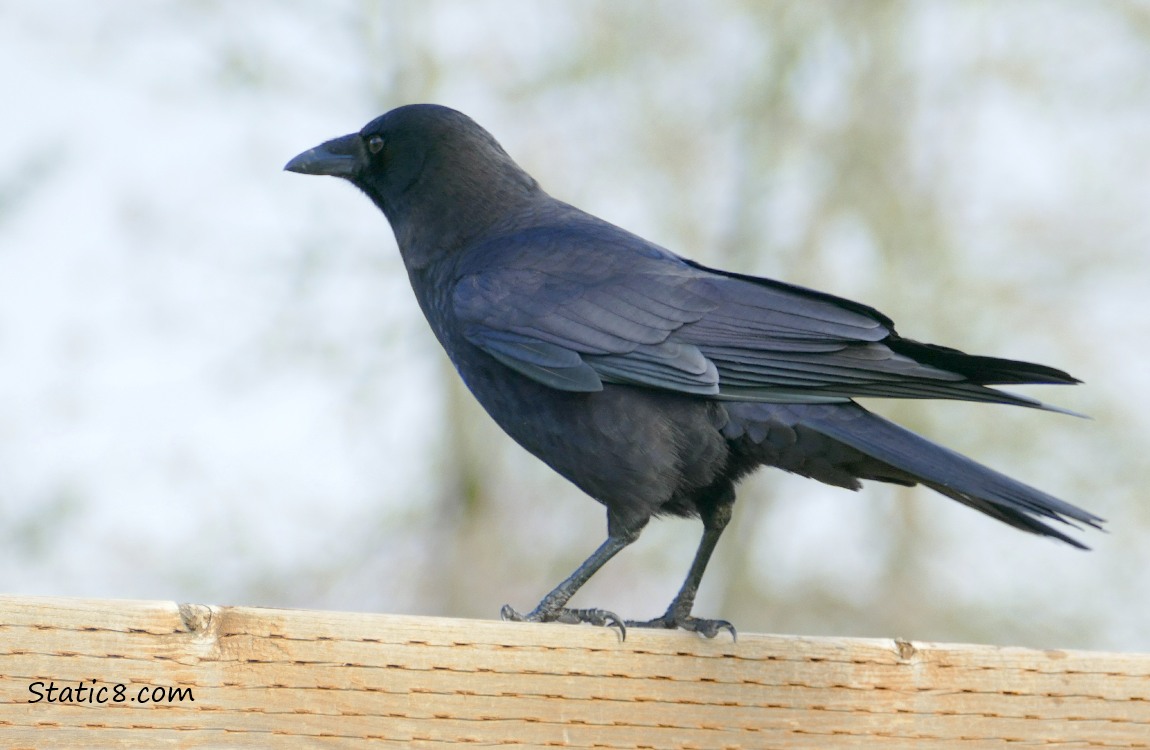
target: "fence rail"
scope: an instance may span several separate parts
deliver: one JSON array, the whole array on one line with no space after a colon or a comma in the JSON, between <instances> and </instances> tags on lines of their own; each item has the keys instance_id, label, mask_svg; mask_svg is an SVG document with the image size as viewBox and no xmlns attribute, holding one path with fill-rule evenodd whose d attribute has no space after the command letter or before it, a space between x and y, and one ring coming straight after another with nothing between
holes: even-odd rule
<instances>
[{"instance_id":1,"label":"fence rail","mask_svg":"<svg viewBox=\"0 0 1150 750\"><path fill-rule=\"evenodd\" d=\"M1062 651L880 640L741 634L737 643L721 636L711 642L686 633L631 630L623 643L613 630L404 616L189 605L166 602L0 597L0 744L8 748L133 748L438 746L617 748L992 748L999 747L1150 748L1150 655Z\"/></svg>"}]
</instances>

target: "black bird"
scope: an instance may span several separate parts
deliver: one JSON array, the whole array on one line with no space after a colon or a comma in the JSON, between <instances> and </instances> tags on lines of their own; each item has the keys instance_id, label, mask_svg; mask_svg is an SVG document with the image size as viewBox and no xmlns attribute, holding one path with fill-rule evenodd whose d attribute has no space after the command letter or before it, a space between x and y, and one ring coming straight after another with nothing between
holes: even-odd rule
<instances>
[{"instance_id":1,"label":"black bird","mask_svg":"<svg viewBox=\"0 0 1150 750\"><path fill-rule=\"evenodd\" d=\"M736 481L763 464L855 491L863 480L925 486L1012 526L1085 548L1045 520L1101 528L1101 518L972 461L869 412L852 400L858 397L954 399L1054 409L1032 399L987 387L1002 384L1070 384L1080 382L1063 371L1042 365L983 356L901 338L888 317L866 305L786 283L704 267L549 196L480 125L461 113L438 105L409 105L392 110L353 134L330 140L293 158L285 170L345 178L368 196L391 222L418 304L461 377L488 413L514 440L606 507L608 539L527 615L504 606L502 616L512 620L582 622L625 628L624 621L602 609L567 609L568 600L604 563L637 538L653 515L700 516L705 531L683 586L661 618L626 625L688 629L712 638L731 623L692 617L692 606L708 561L732 513Z\"/></svg>"}]
</instances>

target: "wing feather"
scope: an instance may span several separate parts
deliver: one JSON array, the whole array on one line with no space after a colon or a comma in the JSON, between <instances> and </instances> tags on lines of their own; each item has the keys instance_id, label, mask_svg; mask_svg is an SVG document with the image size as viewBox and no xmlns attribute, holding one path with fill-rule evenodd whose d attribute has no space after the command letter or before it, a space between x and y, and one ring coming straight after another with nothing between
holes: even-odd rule
<instances>
[{"instance_id":1,"label":"wing feather","mask_svg":"<svg viewBox=\"0 0 1150 750\"><path fill-rule=\"evenodd\" d=\"M1004 360L970 357L958 351L901 340L889 319L865 305L789 284L712 270L673 255L609 225L596 226L601 242L591 232L529 232L476 255L483 260L461 270L453 290L452 303L467 339L513 369L560 390L595 391L605 382L630 384L722 399L788 403L830 403L858 397L943 398L1016 404L1046 408L1038 401L986 387L983 382L1028 382L1027 377L1057 383L1061 371ZM987 374L981 383L975 373Z\"/></svg>"}]
</instances>

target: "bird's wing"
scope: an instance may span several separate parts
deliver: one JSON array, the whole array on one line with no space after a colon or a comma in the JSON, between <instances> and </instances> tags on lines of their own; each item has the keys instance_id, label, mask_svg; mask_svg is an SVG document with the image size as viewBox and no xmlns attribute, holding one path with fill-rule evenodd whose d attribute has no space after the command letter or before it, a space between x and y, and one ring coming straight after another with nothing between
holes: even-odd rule
<instances>
[{"instance_id":1,"label":"bird's wing","mask_svg":"<svg viewBox=\"0 0 1150 750\"><path fill-rule=\"evenodd\" d=\"M720 396L734 400L778 402L813 402L819 399L870 397L903 398L940 398L1015 404L1056 410L1030 398L985 387L995 383L1072 383L1078 381L1061 371L1041 365L996 358L967 355L957 350L901 339L888 317L864 305L808 289L766 279L712 270L686 261L702 273L691 285L692 290L717 305L700 320L684 326L674 334L677 341L697 346L720 373Z\"/></svg>"},{"instance_id":2,"label":"bird's wing","mask_svg":"<svg viewBox=\"0 0 1150 750\"><path fill-rule=\"evenodd\" d=\"M453 309L467 339L506 365L553 388L572 391L600 391L603 381L634 384L688 393L718 395L719 373L695 345L674 342L671 335L685 324L700 320L714 305L688 288L693 270L669 257L599 252L585 248L572 253L542 252L537 244L554 238L519 238L532 252L517 252L518 244L485 254L482 267L461 275L453 290Z\"/></svg>"},{"instance_id":3,"label":"bird's wing","mask_svg":"<svg viewBox=\"0 0 1150 750\"><path fill-rule=\"evenodd\" d=\"M921 353L941 352L937 358L949 364L969 360L1020 365L1006 360L968 357L958 352L899 339L889 318L864 305L788 284L705 269L628 235L595 243L544 233L524 236L482 255L483 261L460 275L453 292L454 311L468 340L513 369L553 388L572 391L597 391L608 381L731 400L794 403L842 402L858 396L961 399L1040 406L1038 401L984 387L968 373L936 365Z\"/></svg>"}]
</instances>

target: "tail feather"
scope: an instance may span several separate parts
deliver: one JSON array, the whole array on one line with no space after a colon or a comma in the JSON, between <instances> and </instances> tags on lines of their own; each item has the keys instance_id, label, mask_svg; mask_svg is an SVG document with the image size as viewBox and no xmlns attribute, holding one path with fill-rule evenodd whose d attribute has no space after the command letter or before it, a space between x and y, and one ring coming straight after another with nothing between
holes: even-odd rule
<instances>
[{"instance_id":1,"label":"tail feather","mask_svg":"<svg viewBox=\"0 0 1150 750\"><path fill-rule=\"evenodd\" d=\"M913 477L919 482L957 501L1021 530L1055 538L1082 549L1088 549L1083 544L1041 520L1045 519L1080 528L1075 522L1100 529L1103 519L1089 512L995 471L867 411L855 403L831 409L818 409L802 416L801 421L805 426Z\"/></svg>"}]
</instances>

